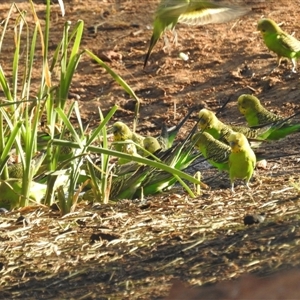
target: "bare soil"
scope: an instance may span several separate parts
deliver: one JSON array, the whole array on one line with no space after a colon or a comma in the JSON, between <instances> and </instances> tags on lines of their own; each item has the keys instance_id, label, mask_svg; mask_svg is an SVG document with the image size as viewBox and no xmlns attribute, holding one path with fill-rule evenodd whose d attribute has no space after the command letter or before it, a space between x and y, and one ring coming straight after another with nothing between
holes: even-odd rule
<instances>
[{"instance_id":1,"label":"bare soil","mask_svg":"<svg viewBox=\"0 0 300 300\"><path fill-rule=\"evenodd\" d=\"M177 278L194 286L215 284L229 279L234 283L242 274L252 273L258 276L265 276L300 265L299 188L291 186L293 182L300 185L299 160L297 156L269 159L266 168L257 168L249 190L239 183L235 194L231 194L228 176L210 168L201 169L202 179L210 187L193 200L179 187L148 199L146 203L125 200L115 204L93 206L82 202L74 213L61 217L58 211L45 207L28 207L0 215L0 299L161 299L168 295L173 279ZM203 27L190 27L178 24L177 29L179 44L163 50L163 38L158 42L145 69L143 63L152 31L153 13L159 1L139 1L135 0L111 1L86 0L82 1L65 1L66 16L62 19L58 4L52 4L52 20L50 50L54 50L61 38L64 22L71 19L73 25L80 19L85 21L85 27L82 47L99 55L129 84L142 101L137 131L145 135L159 133L163 121L169 126L176 124L193 106L197 109L181 131L178 139L183 139L195 123L198 110L204 107L217 111L225 102L229 101L218 117L229 123L244 123L237 109L236 100L241 93L252 93L256 95L269 110L287 117L300 109L299 73L291 74L291 63L287 61L270 74L271 69L276 65L276 55L268 51L256 29L257 20L263 16L269 17L282 24L282 28L300 39L300 7L298 1L234 1L253 8L248 15L226 24L214 24ZM107 73L87 56L83 56L72 84L69 101L79 101L83 119L95 124L99 121L98 106L105 114L115 103L120 107L112 121L121 120L132 126L135 103ZM299 152L299 133L279 141L266 144L262 150L276 155ZM13 40L9 38L1 50L0 63L9 77L12 60L8 58L14 50ZM265 213L265 222L250 226L244 226L244 216L255 213ZM43 19L45 8L43 1L34 1L39 17ZM0 19L6 19L10 4L0 4ZM27 1L17 1L20 9L30 10ZM180 51L190 56L187 62L179 58ZM40 71L36 65L37 83ZM167 32L170 42L173 35Z\"/></svg>"}]
</instances>

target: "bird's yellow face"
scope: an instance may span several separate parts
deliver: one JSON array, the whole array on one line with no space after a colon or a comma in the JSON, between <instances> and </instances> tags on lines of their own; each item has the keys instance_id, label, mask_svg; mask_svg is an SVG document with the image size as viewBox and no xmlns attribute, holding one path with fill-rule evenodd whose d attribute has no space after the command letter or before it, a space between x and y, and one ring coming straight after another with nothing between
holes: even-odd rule
<instances>
[{"instance_id":1,"label":"bird's yellow face","mask_svg":"<svg viewBox=\"0 0 300 300\"><path fill-rule=\"evenodd\" d=\"M113 125L112 130L114 138L114 141L120 141L124 140L122 138L122 128L121 124L120 124L117 122Z\"/></svg>"},{"instance_id":2,"label":"bird's yellow face","mask_svg":"<svg viewBox=\"0 0 300 300\"><path fill-rule=\"evenodd\" d=\"M199 125L198 125L201 130L205 130L211 128L211 125L214 117L215 117L214 113L206 109L201 109L199 113Z\"/></svg>"},{"instance_id":3,"label":"bird's yellow face","mask_svg":"<svg viewBox=\"0 0 300 300\"><path fill-rule=\"evenodd\" d=\"M229 144L233 153L237 153L241 151L247 144L248 146L248 141L246 137L241 133L235 132L233 132L229 135L228 140Z\"/></svg>"},{"instance_id":4,"label":"bird's yellow face","mask_svg":"<svg viewBox=\"0 0 300 300\"><path fill-rule=\"evenodd\" d=\"M131 139L130 134L130 130L127 125L121 122L115 122L112 127L113 137L114 135L114 141L124 141L127 139Z\"/></svg>"},{"instance_id":5,"label":"bird's yellow face","mask_svg":"<svg viewBox=\"0 0 300 300\"><path fill-rule=\"evenodd\" d=\"M242 95L238 98L238 107L241 114L245 115L251 111L256 111L259 109L260 103L259 99L258 99L254 96L246 94Z\"/></svg>"},{"instance_id":6,"label":"bird's yellow face","mask_svg":"<svg viewBox=\"0 0 300 300\"><path fill-rule=\"evenodd\" d=\"M271 33L277 33L281 32L281 30L279 26L273 20L265 18L258 20L258 22L257 29L260 31L263 36L264 36Z\"/></svg>"}]
</instances>

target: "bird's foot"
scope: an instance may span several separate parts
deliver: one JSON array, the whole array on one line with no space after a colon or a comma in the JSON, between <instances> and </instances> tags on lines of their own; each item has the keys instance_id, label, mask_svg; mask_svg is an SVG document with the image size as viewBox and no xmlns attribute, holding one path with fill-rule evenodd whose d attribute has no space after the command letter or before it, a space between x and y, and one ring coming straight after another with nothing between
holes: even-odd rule
<instances>
[{"instance_id":1,"label":"bird's foot","mask_svg":"<svg viewBox=\"0 0 300 300\"><path fill-rule=\"evenodd\" d=\"M232 182L231 191L233 194L235 193L234 188L234 184Z\"/></svg>"},{"instance_id":2,"label":"bird's foot","mask_svg":"<svg viewBox=\"0 0 300 300\"><path fill-rule=\"evenodd\" d=\"M292 61L291 59L293 67L292 68L292 73L297 73L296 69L297 65L297 59L293 58L292 57Z\"/></svg>"}]
</instances>

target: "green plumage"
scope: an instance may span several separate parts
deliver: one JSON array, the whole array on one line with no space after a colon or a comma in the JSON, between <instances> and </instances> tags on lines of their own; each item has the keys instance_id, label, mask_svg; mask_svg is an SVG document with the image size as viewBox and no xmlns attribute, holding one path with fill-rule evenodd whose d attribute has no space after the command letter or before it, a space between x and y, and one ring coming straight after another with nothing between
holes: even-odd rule
<instances>
[{"instance_id":1,"label":"green plumage","mask_svg":"<svg viewBox=\"0 0 300 300\"><path fill-rule=\"evenodd\" d=\"M128 140L128 143L122 144L122 152L128 154L132 156L135 156L140 157L140 156L137 152L137 150L135 144L133 144L131 140ZM130 160L123 158L118 158L118 164L120 165L125 164L129 162L130 162Z\"/></svg>"},{"instance_id":2,"label":"green plumage","mask_svg":"<svg viewBox=\"0 0 300 300\"><path fill-rule=\"evenodd\" d=\"M234 183L235 179L245 179L247 187L249 188L248 184L253 174L256 163L256 157L248 142L246 137L240 133L232 133L229 137L229 141L231 148L231 152L229 156L229 173L230 179L232 186L232 190L234 193Z\"/></svg>"},{"instance_id":3,"label":"green plumage","mask_svg":"<svg viewBox=\"0 0 300 300\"><path fill-rule=\"evenodd\" d=\"M22 178L23 176L24 171L23 168L23 164L20 162L16 163L10 164L8 166L8 173L10 178ZM45 157L45 153L42 152L32 159L30 168L31 167L34 176L37 173Z\"/></svg>"},{"instance_id":4,"label":"green plumage","mask_svg":"<svg viewBox=\"0 0 300 300\"><path fill-rule=\"evenodd\" d=\"M149 48L144 63L144 67L145 67L150 56L152 50L163 32L167 29L174 29L177 23L178 22L190 25L194 25L197 26L212 23L222 23L241 16L248 12L250 10L246 8L219 4L206 1L192 0L194 1L186 0L161 0L161 1L155 13L153 28L153 33L151 37Z\"/></svg>"},{"instance_id":5,"label":"green plumage","mask_svg":"<svg viewBox=\"0 0 300 300\"><path fill-rule=\"evenodd\" d=\"M155 138L150 136L148 136L144 139L143 143L144 149L151 153L152 154L161 149L162 149L161 145L158 140L158 139ZM146 152L144 155L145 157L149 155Z\"/></svg>"},{"instance_id":6,"label":"green plumage","mask_svg":"<svg viewBox=\"0 0 300 300\"><path fill-rule=\"evenodd\" d=\"M293 66L292 70L294 73L296 69L297 59L300 55L300 42L294 37L283 31L274 21L270 19L265 18L259 20L258 23L257 29L261 32L264 42L269 49L277 54L277 62L279 66L282 57L289 58L292 62Z\"/></svg>"},{"instance_id":7,"label":"green plumage","mask_svg":"<svg viewBox=\"0 0 300 300\"><path fill-rule=\"evenodd\" d=\"M124 199L129 199L155 194L173 186L177 180L173 174L151 166L145 165L140 165L136 163L129 163L121 166L116 171L117 177L112 177L111 200ZM161 162L177 170L183 170L189 166L201 154L193 153L194 142L189 140L192 133L191 132L184 141L179 143L164 151L159 151L156 155ZM125 171L126 167L128 171Z\"/></svg>"},{"instance_id":8,"label":"green plumage","mask_svg":"<svg viewBox=\"0 0 300 300\"><path fill-rule=\"evenodd\" d=\"M230 146L219 141L212 137L209 133L205 132L199 132L194 135L192 139L195 143L195 147L198 149L211 165L217 168L221 171L225 170L228 171L229 167L228 161L231 150Z\"/></svg>"},{"instance_id":9,"label":"green plumage","mask_svg":"<svg viewBox=\"0 0 300 300\"><path fill-rule=\"evenodd\" d=\"M4 181L0 180L0 207L3 207L7 209L12 209L18 207L20 202L22 191L22 180L13 178ZM31 181L29 197L32 202L36 203L40 203L44 196L46 192L47 187L45 184L41 184L33 181Z\"/></svg>"},{"instance_id":10,"label":"green plumage","mask_svg":"<svg viewBox=\"0 0 300 300\"><path fill-rule=\"evenodd\" d=\"M252 139L256 140L252 146L259 145L260 141L267 140L269 136L275 128L270 125L266 125L256 129L243 126L235 126L227 125L222 122L217 118L213 112L206 109L202 109L199 113L199 126L202 131L207 132L213 136L214 138L219 140L229 145L228 139L230 135L233 131L243 133L248 139Z\"/></svg>"},{"instance_id":11,"label":"green plumage","mask_svg":"<svg viewBox=\"0 0 300 300\"><path fill-rule=\"evenodd\" d=\"M245 117L249 126L262 126L266 124L271 125L271 132L267 139L270 140L278 140L285 137L290 134L295 133L300 131L300 123L292 123L288 118L284 118L273 113L264 108L260 102L259 99L252 95L245 94L238 97L238 104L239 110Z\"/></svg>"},{"instance_id":12,"label":"green plumage","mask_svg":"<svg viewBox=\"0 0 300 300\"><path fill-rule=\"evenodd\" d=\"M114 142L125 141L132 141L139 145L146 150L151 153L155 153L158 149L166 150L172 147L173 143L176 138L179 131L185 123L195 109L193 107L180 122L175 126L169 128L165 125L162 126L161 134L157 137L153 137L149 136L145 137L137 133L133 133L125 123L119 121L114 123L112 127L112 130L114 138ZM114 146L116 150L122 152L126 152L123 144L115 144ZM137 153L142 156L148 156L148 154L141 149L137 148Z\"/></svg>"},{"instance_id":13,"label":"green plumage","mask_svg":"<svg viewBox=\"0 0 300 300\"><path fill-rule=\"evenodd\" d=\"M125 123L118 121L113 124L112 129L114 138L114 142L124 141L129 140L131 140L142 147L143 147L143 143L144 137L136 133L133 133ZM123 148L123 144L115 144L114 146L116 150L122 152ZM143 151L139 149L136 151L141 155L143 155Z\"/></svg>"}]
</instances>

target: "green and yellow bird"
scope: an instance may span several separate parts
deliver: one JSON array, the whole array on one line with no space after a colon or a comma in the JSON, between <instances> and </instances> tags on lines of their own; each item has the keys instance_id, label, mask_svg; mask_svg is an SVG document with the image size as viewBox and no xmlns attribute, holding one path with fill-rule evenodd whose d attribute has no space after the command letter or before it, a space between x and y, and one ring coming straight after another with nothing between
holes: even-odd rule
<instances>
[{"instance_id":1,"label":"green and yellow bird","mask_svg":"<svg viewBox=\"0 0 300 300\"><path fill-rule=\"evenodd\" d=\"M16 163L8 164L8 170L9 178L22 178L24 173L23 165L22 162L20 162ZM41 166L46 156L46 153L44 152L40 152L32 159L30 167L34 177L34 174L35 176Z\"/></svg>"},{"instance_id":2,"label":"green and yellow bird","mask_svg":"<svg viewBox=\"0 0 300 300\"><path fill-rule=\"evenodd\" d=\"M211 165L215 167L221 171L229 171L229 166L228 162L230 153L231 153L231 149L229 145L225 144L218 140L217 140L207 132L198 132L192 137L192 141L194 141L196 148L201 152L203 156Z\"/></svg>"},{"instance_id":3,"label":"green and yellow bird","mask_svg":"<svg viewBox=\"0 0 300 300\"><path fill-rule=\"evenodd\" d=\"M112 130L114 138L114 142L118 142L122 141L131 140L151 153L153 153L159 149L165 150L171 148L176 138L179 131L193 112L196 109L193 106L181 121L176 125L170 128L163 124L160 136L152 137L149 136L145 137L137 133L133 133L128 126L124 123L120 121L116 122L112 125ZM115 144L115 149L118 151L122 151L122 144ZM137 149L138 153L143 156L144 154L141 149Z\"/></svg>"},{"instance_id":4,"label":"green and yellow bird","mask_svg":"<svg viewBox=\"0 0 300 300\"><path fill-rule=\"evenodd\" d=\"M248 94L244 94L238 97L238 106L239 110L245 117L249 126L259 126L267 124L272 124L275 129L271 132L267 139L270 140L277 140L285 137L290 134L295 133L300 131L300 123L293 123L290 121L290 117L286 118L277 115L269 111L261 104L259 99L252 95ZM292 116L293 118L296 114Z\"/></svg>"},{"instance_id":5,"label":"green and yellow bird","mask_svg":"<svg viewBox=\"0 0 300 300\"><path fill-rule=\"evenodd\" d=\"M156 10L153 25L153 33L151 38L149 48L144 63L144 67L145 67L150 56L152 50L156 44L163 32L167 29L173 30L178 22L190 25L198 26L213 23L223 23L239 17L249 12L249 8L219 4L207 1L191 0L162 0Z\"/></svg>"},{"instance_id":6,"label":"green and yellow bird","mask_svg":"<svg viewBox=\"0 0 300 300\"><path fill-rule=\"evenodd\" d=\"M279 67L282 57L289 58L292 62L293 67L291 72L296 72L297 59L300 55L300 42L294 37L285 32L280 28L276 22L271 19L263 18L258 21L257 29L261 32L264 42L269 50L274 51L277 55L277 63Z\"/></svg>"},{"instance_id":7,"label":"green and yellow bird","mask_svg":"<svg viewBox=\"0 0 300 300\"><path fill-rule=\"evenodd\" d=\"M202 109L199 113L199 127L202 131L207 132L212 135L215 139L219 140L227 144L229 144L228 140L229 136L232 132L239 132L244 134L249 140L253 140L253 146L257 146L265 140L268 140L269 135L276 129L270 125L266 125L259 128L250 128L246 126L242 126L228 125L220 121L213 112L207 109Z\"/></svg>"},{"instance_id":8,"label":"green and yellow bird","mask_svg":"<svg viewBox=\"0 0 300 300\"><path fill-rule=\"evenodd\" d=\"M119 122L115 122L112 126L112 129L114 142L118 142L122 141L131 140L142 147L143 147L143 142L145 138L141 135L132 132L128 126L124 123L120 121L117 121ZM123 148L123 144L116 144L114 145L116 150L122 152ZM137 152L142 155L141 151L138 148Z\"/></svg>"},{"instance_id":9,"label":"green and yellow bird","mask_svg":"<svg viewBox=\"0 0 300 300\"><path fill-rule=\"evenodd\" d=\"M255 154L251 148L246 137L241 133L235 132L231 133L228 139L230 144L231 150L229 157L229 175L231 183L231 189L234 193L234 183L235 179L246 179L246 185L249 189L249 182L253 174L256 163L256 158Z\"/></svg>"},{"instance_id":10,"label":"green and yellow bird","mask_svg":"<svg viewBox=\"0 0 300 300\"><path fill-rule=\"evenodd\" d=\"M230 146L219 141L212 137L209 133L205 132L199 132L193 135L192 140L194 143L196 148L201 152L203 156L212 166L217 168L220 171L226 171L230 172L230 161L229 159L232 154L232 159L237 160L237 167L233 167L231 170L232 174L236 174L234 172L239 172L243 174L238 168L238 163L241 163L242 167L240 168L245 168L245 171L247 165L242 158L239 160L243 154L236 154L243 148L248 158L249 156L251 161L255 161L254 160L253 152L244 139L244 137L238 137L241 136L245 136L242 134L236 135L237 133L229 134L229 140ZM273 159L290 156L297 155L299 153L291 153L285 154L281 153L277 153L273 155L268 152L258 153L254 153L257 161L259 161L271 158ZM232 162L231 165L235 166L235 162Z\"/></svg>"}]
</instances>

